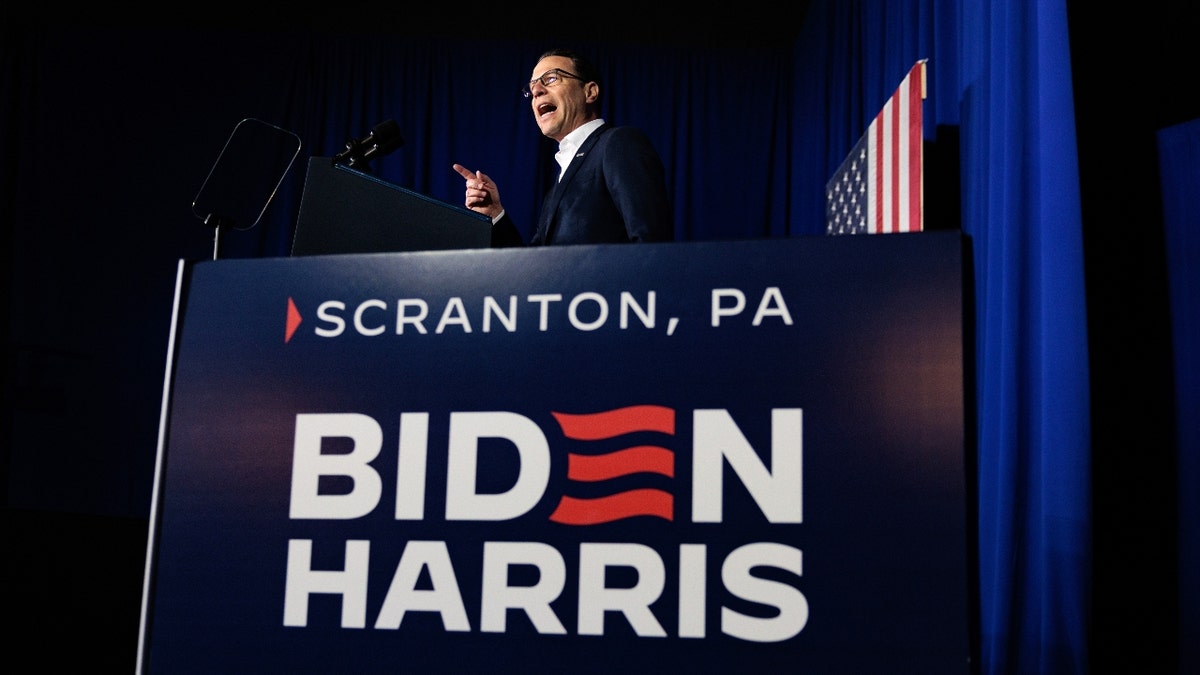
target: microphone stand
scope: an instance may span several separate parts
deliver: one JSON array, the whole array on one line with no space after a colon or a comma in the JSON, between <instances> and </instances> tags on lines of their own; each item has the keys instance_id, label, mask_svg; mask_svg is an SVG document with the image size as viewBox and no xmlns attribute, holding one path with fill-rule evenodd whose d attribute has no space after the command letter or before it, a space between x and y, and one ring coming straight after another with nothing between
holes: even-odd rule
<instances>
[{"instance_id":1,"label":"microphone stand","mask_svg":"<svg viewBox=\"0 0 1200 675\"><path fill-rule=\"evenodd\" d=\"M212 226L214 230L213 243L213 261L217 260L219 256L220 240L220 233L223 228L228 228L232 226L232 220L226 217L215 214L210 214L202 221L207 225Z\"/></svg>"}]
</instances>

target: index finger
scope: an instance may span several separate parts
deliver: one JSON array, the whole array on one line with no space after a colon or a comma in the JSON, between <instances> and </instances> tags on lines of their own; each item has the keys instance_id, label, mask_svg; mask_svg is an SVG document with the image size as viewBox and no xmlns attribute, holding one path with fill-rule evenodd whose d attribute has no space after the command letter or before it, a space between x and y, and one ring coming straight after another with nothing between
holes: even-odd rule
<instances>
[{"instance_id":1,"label":"index finger","mask_svg":"<svg viewBox=\"0 0 1200 675\"><path fill-rule=\"evenodd\" d=\"M465 179L471 179L476 178L475 173L467 169L463 166L459 164L454 164L453 166L454 170L458 173Z\"/></svg>"}]
</instances>

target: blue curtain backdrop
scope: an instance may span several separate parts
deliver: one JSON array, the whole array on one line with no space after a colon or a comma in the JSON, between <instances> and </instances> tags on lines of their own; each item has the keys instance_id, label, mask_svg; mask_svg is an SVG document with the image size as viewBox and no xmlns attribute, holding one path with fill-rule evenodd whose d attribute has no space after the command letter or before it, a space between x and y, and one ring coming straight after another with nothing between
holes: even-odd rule
<instances>
[{"instance_id":1,"label":"blue curtain backdrop","mask_svg":"<svg viewBox=\"0 0 1200 675\"><path fill-rule=\"evenodd\" d=\"M975 328L981 666L985 672L1086 672L1090 577L1088 348L1071 74L1065 7L1056 3L979 5L932 1L908 3L818 3L813 7L798 45L797 67L798 91L807 95L797 104L797 130L824 129L824 137L800 133L800 154L829 175L915 60L929 57L929 85L924 117L926 138L937 142L938 127L960 127L961 227L972 239L976 307ZM801 169L795 222L820 223L815 214L823 205L823 181ZM927 202L935 203L949 187L928 184Z\"/></svg>"},{"instance_id":2,"label":"blue curtain backdrop","mask_svg":"<svg viewBox=\"0 0 1200 675\"><path fill-rule=\"evenodd\" d=\"M461 203L463 182L450 168L456 162L490 174L511 214L530 231L553 168L553 144L540 135L519 92L540 50L563 43L591 53L608 79L603 113L612 122L642 127L664 157L680 241L775 238L823 234L824 184L913 63L929 59L924 128L931 164L925 200L937 226L963 229L971 243L972 431L977 551L980 671L1061 673L1093 671L1091 382L1073 70L1065 1L964 3L949 0L813 0L793 29L724 38L643 36L632 39L436 35L281 26L135 28L83 22L27 25L5 17L0 110L0 206L9 245L7 428L6 507L144 518L148 510L176 261L213 257L213 234L190 206L231 130L244 118L257 118L298 134L303 150L257 227L221 234L221 258L287 256L309 156L330 156L386 118L397 121L406 143L371 166L380 177L449 203Z\"/></svg>"}]
</instances>

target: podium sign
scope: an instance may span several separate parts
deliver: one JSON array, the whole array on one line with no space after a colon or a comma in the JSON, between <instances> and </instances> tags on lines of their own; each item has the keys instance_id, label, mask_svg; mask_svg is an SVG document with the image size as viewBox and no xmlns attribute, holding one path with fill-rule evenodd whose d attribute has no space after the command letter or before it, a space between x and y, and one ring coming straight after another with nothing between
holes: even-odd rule
<instances>
[{"instance_id":1,"label":"podium sign","mask_svg":"<svg viewBox=\"0 0 1200 675\"><path fill-rule=\"evenodd\" d=\"M885 236L401 253L182 263L158 467L139 658L143 672L891 672L969 672L969 585L964 421L963 238L957 232Z\"/></svg>"}]
</instances>

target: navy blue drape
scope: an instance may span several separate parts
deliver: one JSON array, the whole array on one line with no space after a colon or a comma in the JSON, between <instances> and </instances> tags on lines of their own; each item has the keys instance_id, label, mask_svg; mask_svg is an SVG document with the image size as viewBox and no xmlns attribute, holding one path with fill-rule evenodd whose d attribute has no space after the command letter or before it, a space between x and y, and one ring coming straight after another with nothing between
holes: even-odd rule
<instances>
[{"instance_id":1,"label":"navy blue drape","mask_svg":"<svg viewBox=\"0 0 1200 675\"><path fill-rule=\"evenodd\" d=\"M1200 605L1191 600L1200 597L1200 489L1200 427L1200 348L1200 267L1196 264L1200 259L1200 123L1198 119L1165 128L1158 133L1159 172L1162 178L1163 206L1174 366L1175 411L1174 415L1177 440L1179 503L1179 556L1180 636L1189 636L1180 642L1179 673L1200 671L1200 646L1194 638L1200 635Z\"/></svg>"}]
</instances>

